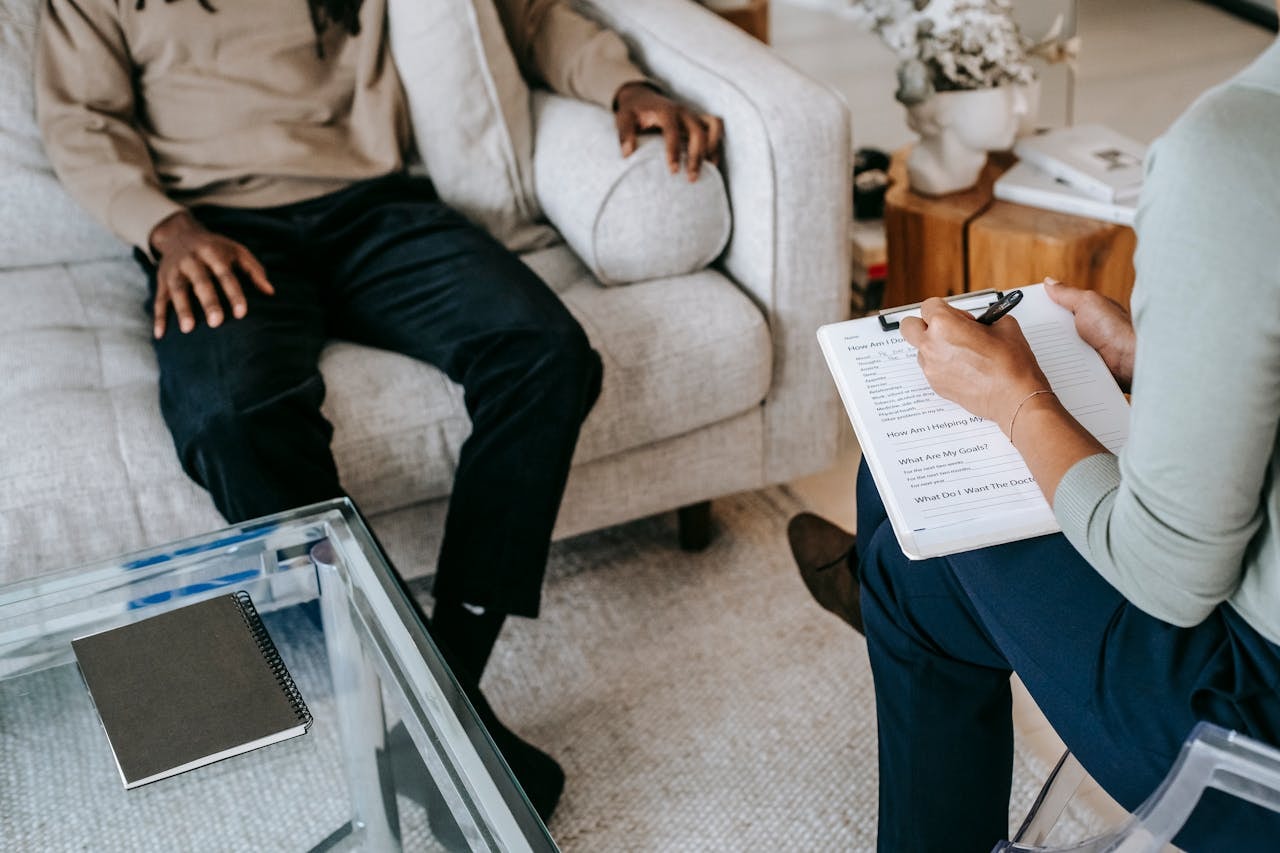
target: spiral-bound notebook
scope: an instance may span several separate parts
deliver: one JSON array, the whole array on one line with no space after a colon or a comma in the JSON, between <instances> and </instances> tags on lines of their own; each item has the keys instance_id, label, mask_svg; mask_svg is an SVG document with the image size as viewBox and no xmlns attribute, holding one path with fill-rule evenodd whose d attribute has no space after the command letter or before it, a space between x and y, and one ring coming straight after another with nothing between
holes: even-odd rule
<instances>
[{"instance_id":1,"label":"spiral-bound notebook","mask_svg":"<svg viewBox=\"0 0 1280 853\"><path fill-rule=\"evenodd\" d=\"M305 733L312 718L246 592L240 591L179 608L144 620L71 641L73 650L113 751L125 788L133 788Z\"/></svg>"}]
</instances>

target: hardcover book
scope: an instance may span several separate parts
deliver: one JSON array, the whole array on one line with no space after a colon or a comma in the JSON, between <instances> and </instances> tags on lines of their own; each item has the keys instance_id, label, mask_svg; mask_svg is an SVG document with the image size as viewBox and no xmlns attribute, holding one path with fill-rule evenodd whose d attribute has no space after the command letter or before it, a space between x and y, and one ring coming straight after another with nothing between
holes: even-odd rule
<instances>
[{"instance_id":1,"label":"hardcover book","mask_svg":"<svg viewBox=\"0 0 1280 853\"><path fill-rule=\"evenodd\" d=\"M994 185L993 192L995 198L1015 203L1132 227L1136 215L1137 197L1126 201L1108 202L1101 201L1070 186L1064 182L1028 163L1019 162L998 178Z\"/></svg>"},{"instance_id":2,"label":"hardcover book","mask_svg":"<svg viewBox=\"0 0 1280 853\"><path fill-rule=\"evenodd\" d=\"M1130 201L1139 195L1144 174L1145 146L1102 125L1078 125L1020 139L1015 145L1014 152L1018 157L1076 189L1103 202Z\"/></svg>"},{"instance_id":3,"label":"hardcover book","mask_svg":"<svg viewBox=\"0 0 1280 853\"><path fill-rule=\"evenodd\" d=\"M113 751L124 787L132 788L306 733L312 718L247 593L240 591L180 608L123 626L72 641L73 650Z\"/></svg>"}]
</instances>

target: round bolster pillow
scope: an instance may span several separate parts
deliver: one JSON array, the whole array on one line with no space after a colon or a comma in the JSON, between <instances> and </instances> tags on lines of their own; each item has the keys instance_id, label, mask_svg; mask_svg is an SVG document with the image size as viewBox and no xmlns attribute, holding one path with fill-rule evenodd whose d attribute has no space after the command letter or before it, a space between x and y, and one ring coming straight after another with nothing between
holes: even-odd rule
<instances>
[{"instance_id":1,"label":"round bolster pillow","mask_svg":"<svg viewBox=\"0 0 1280 853\"><path fill-rule=\"evenodd\" d=\"M622 158L613 114L596 106L538 91L534 97L534 181L538 200L547 217L602 284L615 285L688 274L708 266L725 249L731 230L731 211L722 175L715 166L704 162L697 181L690 183L685 172L670 174L661 135L645 134L631 157Z\"/></svg>"}]
</instances>

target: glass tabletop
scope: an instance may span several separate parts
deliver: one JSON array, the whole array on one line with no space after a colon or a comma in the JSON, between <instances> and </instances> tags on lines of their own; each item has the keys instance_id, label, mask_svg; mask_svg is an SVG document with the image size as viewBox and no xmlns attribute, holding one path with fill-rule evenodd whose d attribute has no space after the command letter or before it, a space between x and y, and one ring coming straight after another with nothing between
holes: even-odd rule
<instances>
[{"instance_id":1,"label":"glass tabletop","mask_svg":"<svg viewBox=\"0 0 1280 853\"><path fill-rule=\"evenodd\" d=\"M273 516L137 554L0 587L0 850L258 851L399 850L555 851L553 843L440 656L375 541L349 501L339 500ZM71 640L233 591L248 592L315 720L306 734L127 791L72 653Z\"/></svg>"}]
</instances>

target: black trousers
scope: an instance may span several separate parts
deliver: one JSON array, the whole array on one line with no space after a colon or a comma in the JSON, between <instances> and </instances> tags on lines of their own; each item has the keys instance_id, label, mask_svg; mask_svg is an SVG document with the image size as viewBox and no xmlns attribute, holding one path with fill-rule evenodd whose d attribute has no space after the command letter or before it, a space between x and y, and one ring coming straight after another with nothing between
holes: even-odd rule
<instances>
[{"instance_id":1,"label":"black trousers","mask_svg":"<svg viewBox=\"0 0 1280 853\"><path fill-rule=\"evenodd\" d=\"M330 448L332 428L319 411L325 390L316 362L327 339L338 338L402 353L436 366L463 387L473 430L460 452L437 570L435 596L520 615L536 616L549 543L581 424L600 392L601 363L581 328L550 289L504 247L441 202L428 180L395 175L360 183L325 197L268 209L195 208L194 215L207 228L244 244L262 262L277 293L263 296L245 280L248 316L212 329L202 322L190 334L181 334L171 310L166 335L154 343L160 366L160 404L185 471L207 490L228 522L236 522L344 495ZM155 270L143 262L155 298Z\"/></svg>"}]
</instances>

